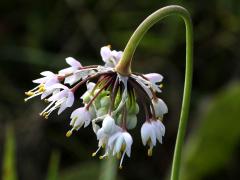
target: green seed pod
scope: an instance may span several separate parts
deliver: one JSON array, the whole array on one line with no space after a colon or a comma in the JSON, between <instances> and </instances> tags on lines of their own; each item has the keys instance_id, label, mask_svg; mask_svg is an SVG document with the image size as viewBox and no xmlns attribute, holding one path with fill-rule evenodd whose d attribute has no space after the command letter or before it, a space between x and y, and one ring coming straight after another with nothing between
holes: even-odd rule
<instances>
[{"instance_id":1,"label":"green seed pod","mask_svg":"<svg viewBox=\"0 0 240 180\"><path fill-rule=\"evenodd\" d=\"M89 108L89 111L91 115L91 118L95 118L96 116L96 112L93 105L92 104Z\"/></svg>"},{"instance_id":2,"label":"green seed pod","mask_svg":"<svg viewBox=\"0 0 240 180\"><path fill-rule=\"evenodd\" d=\"M139 112L139 107L137 103L135 103L131 105L129 104L131 103L127 103L127 107L129 115L130 114L138 114Z\"/></svg>"},{"instance_id":3,"label":"green seed pod","mask_svg":"<svg viewBox=\"0 0 240 180\"><path fill-rule=\"evenodd\" d=\"M127 129L130 129L128 130L133 129L136 127L137 123L137 116L133 114L128 114L126 123Z\"/></svg>"},{"instance_id":4,"label":"green seed pod","mask_svg":"<svg viewBox=\"0 0 240 180\"><path fill-rule=\"evenodd\" d=\"M116 120L116 124L120 126L121 125L122 115L123 114L119 114L115 116L117 117Z\"/></svg>"},{"instance_id":5,"label":"green seed pod","mask_svg":"<svg viewBox=\"0 0 240 180\"><path fill-rule=\"evenodd\" d=\"M86 92L82 95L83 103L86 104L91 100L91 95L89 91Z\"/></svg>"},{"instance_id":6,"label":"green seed pod","mask_svg":"<svg viewBox=\"0 0 240 180\"><path fill-rule=\"evenodd\" d=\"M109 96L106 96L102 97L100 101L101 107L109 107L110 103L110 97Z\"/></svg>"},{"instance_id":7,"label":"green seed pod","mask_svg":"<svg viewBox=\"0 0 240 180\"><path fill-rule=\"evenodd\" d=\"M107 108L103 107L102 107L98 109L97 112L97 117L103 116L103 115L107 114Z\"/></svg>"}]
</instances>

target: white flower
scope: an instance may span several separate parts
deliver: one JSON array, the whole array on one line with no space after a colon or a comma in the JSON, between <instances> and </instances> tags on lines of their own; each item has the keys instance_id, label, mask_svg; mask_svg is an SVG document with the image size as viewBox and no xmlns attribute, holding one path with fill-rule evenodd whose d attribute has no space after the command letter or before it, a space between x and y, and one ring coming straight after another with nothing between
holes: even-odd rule
<instances>
[{"instance_id":1,"label":"white flower","mask_svg":"<svg viewBox=\"0 0 240 180\"><path fill-rule=\"evenodd\" d=\"M94 132L96 133L97 139L99 141L98 145L98 149L93 153L92 152L92 156L94 156L98 153L101 148L106 148L106 153L102 156L99 157L102 159L107 156L109 155L110 147L107 146L109 138L110 137L114 134L121 131L122 129L118 126L116 125L112 126L112 130L108 133L105 132L106 130L103 125L100 129L99 126L93 121L92 120L93 124L92 122ZM109 118L105 119L108 121L111 119ZM109 116L108 114L106 117Z\"/></svg>"},{"instance_id":2,"label":"white flower","mask_svg":"<svg viewBox=\"0 0 240 180\"><path fill-rule=\"evenodd\" d=\"M162 142L162 137L164 136L165 132L165 128L161 121L157 120L150 120L149 122L147 121L142 125L141 130L141 134L142 142L144 146L148 145L149 147L148 152L148 156L152 156L152 150L154 146L156 146L157 139L161 144Z\"/></svg>"},{"instance_id":3,"label":"white flower","mask_svg":"<svg viewBox=\"0 0 240 180\"><path fill-rule=\"evenodd\" d=\"M72 57L68 57L67 59L66 57L66 61L68 65L69 63L70 67L60 70L59 73L61 75L67 75L73 73L82 67L81 63Z\"/></svg>"},{"instance_id":4,"label":"white flower","mask_svg":"<svg viewBox=\"0 0 240 180\"><path fill-rule=\"evenodd\" d=\"M104 133L109 134L113 133L116 127L115 120L109 115L107 115L104 119L102 124L102 128Z\"/></svg>"},{"instance_id":5,"label":"white flower","mask_svg":"<svg viewBox=\"0 0 240 180\"><path fill-rule=\"evenodd\" d=\"M102 57L102 59L105 63L105 66L108 67L115 67L116 65L119 61L121 57L123 52L121 51L114 51L116 50L111 51L110 46L105 46L101 48L100 53Z\"/></svg>"},{"instance_id":6,"label":"white flower","mask_svg":"<svg viewBox=\"0 0 240 180\"><path fill-rule=\"evenodd\" d=\"M32 81L35 83L39 84L39 85L32 89L27 92L24 93L28 96L30 97L26 98L25 97L25 102L26 101L32 98L43 94L52 86L60 82L59 81L58 75L55 74L49 71L45 71L40 73L40 74L45 77L43 77Z\"/></svg>"},{"instance_id":7,"label":"white flower","mask_svg":"<svg viewBox=\"0 0 240 180\"><path fill-rule=\"evenodd\" d=\"M55 74L50 71L46 71L39 73L43 76L45 77L43 77L32 81L35 83L40 84L44 84L45 89L46 88L51 86L57 83L59 83L58 75Z\"/></svg>"},{"instance_id":8,"label":"white flower","mask_svg":"<svg viewBox=\"0 0 240 180\"><path fill-rule=\"evenodd\" d=\"M114 157L116 154L119 159L121 158L119 168L122 168L122 163L125 155L126 153L129 158L131 154L131 148L133 141L133 140L131 136L128 132L122 130L118 132L117 132L110 137L109 138L108 143L107 147L108 145L109 150L112 150L112 153Z\"/></svg>"},{"instance_id":9,"label":"white flower","mask_svg":"<svg viewBox=\"0 0 240 180\"><path fill-rule=\"evenodd\" d=\"M98 148L93 154L92 152L92 156L96 156L96 155L99 151L101 148L105 148L107 144L109 136L109 135L104 132L103 128L98 129L97 127L98 130L93 130L96 131L97 138L98 142ZM95 126L95 129L97 125L95 123L93 126L93 129Z\"/></svg>"},{"instance_id":10,"label":"white flower","mask_svg":"<svg viewBox=\"0 0 240 180\"><path fill-rule=\"evenodd\" d=\"M156 117L159 118L163 118L163 115L167 113L168 113L168 109L167 106L163 100L159 98L154 98L152 101L155 112Z\"/></svg>"},{"instance_id":11,"label":"white flower","mask_svg":"<svg viewBox=\"0 0 240 180\"><path fill-rule=\"evenodd\" d=\"M92 119L90 112L84 107L80 107L82 108L79 108L73 111L71 115L71 119L70 126L72 126L72 129L71 130L67 132L66 136L68 137L71 136L73 130L74 130L78 131L84 124L84 128L88 126L90 124L91 120L91 117Z\"/></svg>"},{"instance_id":12,"label":"white flower","mask_svg":"<svg viewBox=\"0 0 240 180\"><path fill-rule=\"evenodd\" d=\"M51 103L39 114L47 118L51 113L52 112L58 108L59 108L58 113L58 115L68 107L70 107L73 105L74 101L74 95L72 91L67 87L61 84L56 84L49 88L58 89L63 89L60 91L56 91L58 92L53 93L53 95L46 100Z\"/></svg>"}]
</instances>

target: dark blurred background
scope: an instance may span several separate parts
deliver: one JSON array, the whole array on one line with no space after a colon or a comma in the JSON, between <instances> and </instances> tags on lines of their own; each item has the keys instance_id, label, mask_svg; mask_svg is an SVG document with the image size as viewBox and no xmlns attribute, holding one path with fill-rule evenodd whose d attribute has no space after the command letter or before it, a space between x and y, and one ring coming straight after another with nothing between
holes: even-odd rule
<instances>
[{"instance_id":1,"label":"dark blurred background","mask_svg":"<svg viewBox=\"0 0 240 180\"><path fill-rule=\"evenodd\" d=\"M33 87L32 80L39 77L39 73L45 70L57 71L67 66L65 62L65 57L72 56L79 60L83 65L102 64L100 53L100 48L105 45L111 44L113 49L123 50L129 38L138 25L150 14L159 8L172 4L182 5L190 11L193 20L195 40L194 71L192 101L181 172L181 180L235 180L240 178L240 80L240 0L203 0L199 1L187 0L183 1L165 0L121 0L43 0L39 1L21 0L0 0L0 143L1 177L6 180L18 179L23 180L41 180L46 178L51 166L59 167L57 179L63 180L84 179L98 179L107 167L103 161L91 157L91 153L97 149L97 142L95 136L90 127L82 129L70 138L66 138L65 134L69 127L69 118L72 108L58 117L55 113L46 121L37 115L46 104L35 99L28 103L24 103L24 92ZM164 86L161 98L168 104L169 112L165 118L166 133L163 144L154 148L153 157L147 157L146 148L142 146L140 136L140 121L137 128L131 132L134 138L131 158L124 160L124 170L117 170L117 178L126 180L167 179L170 170L178 123L182 96L185 65L185 30L183 21L178 17L168 17L156 25L145 35L136 52L133 65L134 71L145 73L154 72L161 73L164 77ZM7 132L12 129L11 133Z\"/></svg>"}]
</instances>

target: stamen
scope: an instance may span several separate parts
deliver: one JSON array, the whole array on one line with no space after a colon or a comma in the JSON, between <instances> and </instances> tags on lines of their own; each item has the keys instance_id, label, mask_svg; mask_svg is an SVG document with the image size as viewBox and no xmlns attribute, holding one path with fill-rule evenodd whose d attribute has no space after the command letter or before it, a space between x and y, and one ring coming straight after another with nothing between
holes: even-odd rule
<instances>
[{"instance_id":1,"label":"stamen","mask_svg":"<svg viewBox=\"0 0 240 180\"><path fill-rule=\"evenodd\" d=\"M54 101L52 101L39 115L42 116L46 116L44 115L47 110L56 102Z\"/></svg>"},{"instance_id":2,"label":"stamen","mask_svg":"<svg viewBox=\"0 0 240 180\"><path fill-rule=\"evenodd\" d=\"M32 98L42 94L42 92L38 92L40 93L37 93L33 95L32 95L29 97L24 99L25 102Z\"/></svg>"},{"instance_id":3,"label":"stamen","mask_svg":"<svg viewBox=\"0 0 240 180\"><path fill-rule=\"evenodd\" d=\"M73 129L72 129L68 131L67 130L66 137L69 138L72 134Z\"/></svg>"},{"instance_id":4,"label":"stamen","mask_svg":"<svg viewBox=\"0 0 240 180\"><path fill-rule=\"evenodd\" d=\"M122 155L121 160L119 165L119 169L122 169L123 168L122 165L124 157L126 153L126 151L124 151Z\"/></svg>"},{"instance_id":5,"label":"stamen","mask_svg":"<svg viewBox=\"0 0 240 180\"><path fill-rule=\"evenodd\" d=\"M96 155L99 151L101 148L101 146L99 147L98 148L93 154L92 152L92 157L96 156Z\"/></svg>"},{"instance_id":6,"label":"stamen","mask_svg":"<svg viewBox=\"0 0 240 180\"><path fill-rule=\"evenodd\" d=\"M148 150L148 153L147 153L150 158L152 155L152 149L154 148L150 147Z\"/></svg>"},{"instance_id":7,"label":"stamen","mask_svg":"<svg viewBox=\"0 0 240 180\"><path fill-rule=\"evenodd\" d=\"M108 154L104 154L103 156L99 156L99 160L100 158L101 160L108 157Z\"/></svg>"}]
</instances>

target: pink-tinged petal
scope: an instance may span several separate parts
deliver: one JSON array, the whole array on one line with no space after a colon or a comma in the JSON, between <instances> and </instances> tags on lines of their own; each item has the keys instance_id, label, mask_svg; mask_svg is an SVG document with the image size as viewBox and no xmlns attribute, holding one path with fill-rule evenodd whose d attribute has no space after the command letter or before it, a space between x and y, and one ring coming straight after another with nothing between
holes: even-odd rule
<instances>
[{"instance_id":1,"label":"pink-tinged petal","mask_svg":"<svg viewBox=\"0 0 240 180\"><path fill-rule=\"evenodd\" d=\"M75 67L69 67L64 69L63 69L59 71L59 74L62 75L70 74L76 71L77 70L79 69Z\"/></svg>"},{"instance_id":2,"label":"pink-tinged petal","mask_svg":"<svg viewBox=\"0 0 240 180\"><path fill-rule=\"evenodd\" d=\"M73 67L82 67L81 63L72 57L70 57L66 58L67 65L68 64Z\"/></svg>"},{"instance_id":3,"label":"pink-tinged petal","mask_svg":"<svg viewBox=\"0 0 240 180\"><path fill-rule=\"evenodd\" d=\"M159 83L163 80L163 76L157 73L151 73L143 75L148 79L149 79L150 82L154 84Z\"/></svg>"},{"instance_id":4,"label":"pink-tinged petal","mask_svg":"<svg viewBox=\"0 0 240 180\"><path fill-rule=\"evenodd\" d=\"M116 61L116 64L121 58L123 53L124 52L120 51L113 50L112 53L112 55Z\"/></svg>"},{"instance_id":5,"label":"pink-tinged petal","mask_svg":"<svg viewBox=\"0 0 240 180\"><path fill-rule=\"evenodd\" d=\"M63 85L59 83L58 83L56 84L55 84L49 87L49 90L54 89L61 89L68 90L69 88L68 87Z\"/></svg>"},{"instance_id":6,"label":"pink-tinged petal","mask_svg":"<svg viewBox=\"0 0 240 180\"><path fill-rule=\"evenodd\" d=\"M63 90L53 95L49 98L48 97L48 101L55 101L59 100L64 97L66 96L66 90Z\"/></svg>"},{"instance_id":7,"label":"pink-tinged petal","mask_svg":"<svg viewBox=\"0 0 240 180\"><path fill-rule=\"evenodd\" d=\"M36 79L32 81L34 83L41 84L46 82L48 78L49 77L41 77L43 78Z\"/></svg>"},{"instance_id":8,"label":"pink-tinged petal","mask_svg":"<svg viewBox=\"0 0 240 180\"><path fill-rule=\"evenodd\" d=\"M46 88L48 88L53 85L59 83L59 81L57 77L58 76L54 77L50 79L47 81L46 80L45 87Z\"/></svg>"},{"instance_id":9,"label":"pink-tinged petal","mask_svg":"<svg viewBox=\"0 0 240 180\"><path fill-rule=\"evenodd\" d=\"M55 74L53 72L49 71L44 71L40 73L41 75L46 77L49 76L54 76Z\"/></svg>"},{"instance_id":10,"label":"pink-tinged petal","mask_svg":"<svg viewBox=\"0 0 240 180\"><path fill-rule=\"evenodd\" d=\"M69 91L68 94L68 96L66 102L67 107L71 107L73 105L74 101L74 96L73 92Z\"/></svg>"},{"instance_id":11,"label":"pink-tinged petal","mask_svg":"<svg viewBox=\"0 0 240 180\"><path fill-rule=\"evenodd\" d=\"M109 46L105 46L101 48L100 52L102 59L104 62L108 61L111 57L111 51Z\"/></svg>"}]
</instances>

